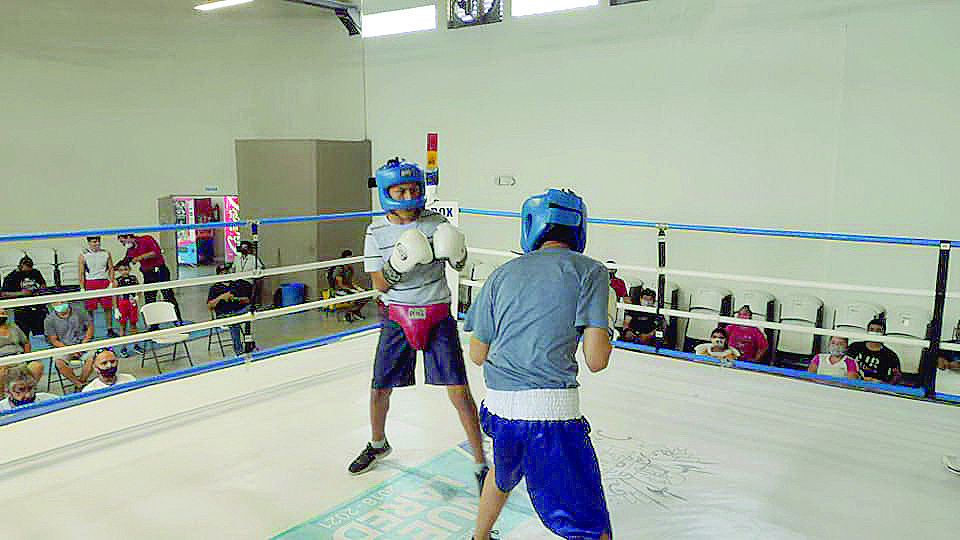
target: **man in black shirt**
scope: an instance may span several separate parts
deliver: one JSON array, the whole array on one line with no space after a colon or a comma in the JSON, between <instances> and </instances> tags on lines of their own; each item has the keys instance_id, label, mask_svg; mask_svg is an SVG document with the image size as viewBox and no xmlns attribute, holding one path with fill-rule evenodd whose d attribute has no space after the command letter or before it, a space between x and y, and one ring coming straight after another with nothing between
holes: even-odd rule
<instances>
[{"instance_id":1,"label":"man in black shirt","mask_svg":"<svg viewBox=\"0 0 960 540\"><path fill-rule=\"evenodd\" d=\"M870 381L897 384L901 379L900 364L897 354L882 343L866 341L853 343L848 348L846 354L855 359L864 379ZM885 320L877 318L868 323L868 332L883 335L885 331Z\"/></svg>"},{"instance_id":2,"label":"man in black shirt","mask_svg":"<svg viewBox=\"0 0 960 540\"><path fill-rule=\"evenodd\" d=\"M654 343L656 330L665 328L665 320L663 316L653 313L628 310L625 314L624 328L621 334L621 341L650 345ZM631 290L631 303L652 307L656 306L656 292L651 289L635 289Z\"/></svg>"},{"instance_id":3,"label":"man in black shirt","mask_svg":"<svg viewBox=\"0 0 960 540\"><path fill-rule=\"evenodd\" d=\"M214 311L217 317L225 317L245 313L250 310L253 292L252 284L244 279L217 283L209 289L207 306ZM249 346L245 345L240 324L229 325L235 354L240 355L252 349L252 340ZM223 266L217 269L218 275L228 272L229 268Z\"/></svg>"},{"instance_id":4,"label":"man in black shirt","mask_svg":"<svg viewBox=\"0 0 960 540\"><path fill-rule=\"evenodd\" d=\"M47 287L45 280L40 272L33 268L33 261L28 256L24 256L19 262L18 268L3 278L1 298L17 298L33 296L38 290ZM47 314L47 309L44 303L28 306L14 307L14 318L17 325L28 338L32 334L44 336L44 320Z\"/></svg>"}]
</instances>

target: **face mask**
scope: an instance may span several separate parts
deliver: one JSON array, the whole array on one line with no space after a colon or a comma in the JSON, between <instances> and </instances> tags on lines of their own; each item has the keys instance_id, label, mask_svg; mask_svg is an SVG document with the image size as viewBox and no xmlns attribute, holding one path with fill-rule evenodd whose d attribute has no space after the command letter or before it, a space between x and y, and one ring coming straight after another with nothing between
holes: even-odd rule
<instances>
[{"instance_id":1,"label":"face mask","mask_svg":"<svg viewBox=\"0 0 960 540\"><path fill-rule=\"evenodd\" d=\"M19 400L11 396L9 397L10 403L14 406L20 406L29 404L34 402L36 398L35 394L24 400Z\"/></svg>"},{"instance_id":2,"label":"face mask","mask_svg":"<svg viewBox=\"0 0 960 540\"><path fill-rule=\"evenodd\" d=\"M828 348L831 355L835 356L839 356L845 353L845 347L841 345L830 344Z\"/></svg>"},{"instance_id":3,"label":"face mask","mask_svg":"<svg viewBox=\"0 0 960 540\"><path fill-rule=\"evenodd\" d=\"M725 348L725 340L721 338L715 338L710 340L714 348L718 349L722 349Z\"/></svg>"},{"instance_id":4,"label":"face mask","mask_svg":"<svg viewBox=\"0 0 960 540\"><path fill-rule=\"evenodd\" d=\"M111 378L115 376L118 370L118 366L114 366L107 369L98 370L101 376L107 378Z\"/></svg>"},{"instance_id":5,"label":"face mask","mask_svg":"<svg viewBox=\"0 0 960 540\"><path fill-rule=\"evenodd\" d=\"M63 314L67 312L70 308L68 304L57 304L59 305L54 305L53 308L58 314Z\"/></svg>"},{"instance_id":6,"label":"face mask","mask_svg":"<svg viewBox=\"0 0 960 540\"><path fill-rule=\"evenodd\" d=\"M744 319L751 319L751 315L749 314L744 314L738 313L737 316L737 318Z\"/></svg>"}]
</instances>

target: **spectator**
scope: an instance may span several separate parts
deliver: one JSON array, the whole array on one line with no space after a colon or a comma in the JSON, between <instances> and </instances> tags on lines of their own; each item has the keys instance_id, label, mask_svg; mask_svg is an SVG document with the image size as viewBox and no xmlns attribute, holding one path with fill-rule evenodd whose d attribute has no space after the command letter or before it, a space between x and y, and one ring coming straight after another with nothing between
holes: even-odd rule
<instances>
[{"instance_id":1,"label":"spectator","mask_svg":"<svg viewBox=\"0 0 960 540\"><path fill-rule=\"evenodd\" d=\"M957 354L950 351L940 351L937 360L937 368L941 370L948 370L960 372L960 359Z\"/></svg>"},{"instance_id":2,"label":"spectator","mask_svg":"<svg viewBox=\"0 0 960 540\"><path fill-rule=\"evenodd\" d=\"M170 272L161 253L161 249L153 237L148 235L138 236L131 234L120 234L117 239L127 248L125 256L131 263L139 263L145 284L164 282L170 280ZM177 301L172 289L161 289L164 300L173 304L178 319L182 319ZM146 303L150 303L156 300L157 291L146 291L144 294ZM151 325L150 330L157 330L159 325Z\"/></svg>"},{"instance_id":3,"label":"spectator","mask_svg":"<svg viewBox=\"0 0 960 540\"><path fill-rule=\"evenodd\" d=\"M847 354L856 360L860 372L865 380L877 382L885 382L891 384L897 384L901 378L900 363L897 354L880 342L865 341L852 343L847 350ZM868 332L883 335L885 331L885 320L880 317L871 321L868 325Z\"/></svg>"},{"instance_id":4,"label":"spectator","mask_svg":"<svg viewBox=\"0 0 960 540\"><path fill-rule=\"evenodd\" d=\"M234 260L231 266L231 272L248 272L257 270L261 270L265 267L262 261L257 254L255 243L245 240L238 243L237 249L240 256ZM253 288L253 304L259 306L262 292L262 278L256 278L252 280Z\"/></svg>"},{"instance_id":5,"label":"spectator","mask_svg":"<svg viewBox=\"0 0 960 540\"><path fill-rule=\"evenodd\" d=\"M59 396L50 393L36 392L37 380L33 372L25 366L12 366L7 371L3 384L5 396L0 402L0 411L8 411L16 407L54 399Z\"/></svg>"},{"instance_id":6,"label":"spectator","mask_svg":"<svg viewBox=\"0 0 960 540\"><path fill-rule=\"evenodd\" d=\"M215 284L209 289L207 305L209 309L213 310L217 317L225 317L249 312L251 304L252 288L250 282L243 280L233 280ZM244 342L240 323L229 325L234 351L238 355L248 352ZM225 264L217 268L217 274L225 274L230 270Z\"/></svg>"},{"instance_id":7,"label":"spectator","mask_svg":"<svg viewBox=\"0 0 960 540\"><path fill-rule=\"evenodd\" d=\"M616 277L617 269L615 268L610 268L609 265L614 265L617 263L612 260L608 260L606 263L608 267L608 272L610 280L610 285L616 293L618 300L627 297L628 294L625 282L621 279Z\"/></svg>"},{"instance_id":8,"label":"spectator","mask_svg":"<svg viewBox=\"0 0 960 540\"><path fill-rule=\"evenodd\" d=\"M757 363L762 362L768 349L768 343L765 335L759 328L752 326L748 326L728 324L725 329L728 336L728 342L730 346L738 350L741 355L740 360ZM737 318L744 319L751 319L753 314L749 305L743 305L737 312Z\"/></svg>"},{"instance_id":9,"label":"spectator","mask_svg":"<svg viewBox=\"0 0 960 540\"><path fill-rule=\"evenodd\" d=\"M330 268L327 273L327 280L334 296L344 296L357 293L362 291L356 278L353 266L349 264L335 266ZM346 314L346 318L348 322L354 321L367 318L360 312L365 302L357 301L348 303L349 308ZM347 249L342 252L340 258L352 257L352 250Z\"/></svg>"},{"instance_id":10,"label":"spectator","mask_svg":"<svg viewBox=\"0 0 960 540\"><path fill-rule=\"evenodd\" d=\"M17 269L6 276L3 281L0 297L5 298L19 298L32 296L47 285L41 273L33 267L33 261L28 256L24 256L20 261ZM44 335L44 320L47 315L47 309L43 303L34 305L14 307L14 318L17 325L24 334L29 338L31 334L36 335Z\"/></svg>"},{"instance_id":11,"label":"spectator","mask_svg":"<svg viewBox=\"0 0 960 540\"><path fill-rule=\"evenodd\" d=\"M5 308L0 307L0 357L32 352L29 340L16 324L10 324L7 312ZM38 361L31 361L27 365L38 381L41 377L43 372L43 364ZM1 382L9 366L0 366L0 380Z\"/></svg>"},{"instance_id":12,"label":"spectator","mask_svg":"<svg viewBox=\"0 0 960 540\"><path fill-rule=\"evenodd\" d=\"M58 301L50 304L53 311L46 318L44 322L45 332L47 340L53 347L58 348L89 342L93 336L93 324L86 311L75 309L67 302ZM82 389L93 369L93 355L89 352L81 354L76 352L54 357L54 364L59 373L68 379L75 386L77 391ZM82 359L82 369L78 376L70 366L70 361L78 358Z\"/></svg>"},{"instance_id":13,"label":"spectator","mask_svg":"<svg viewBox=\"0 0 960 540\"><path fill-rule=\"evenodd\" d=\"M131 333L136 333L139 316L139 310L137 297L137 293L125 293L117 295L117 310L121 337L127 335L127 325L129 324ZM140 284L134 275L130 274L130 264L128 259L125 258L116 263L114 268L116 275L116 283L117 287L134 286ZM120 356L125 357L129 355L125 345L120 348ZM135 349L139 349L139 345L134 345Z\"/></svg>"},{"instance_id":14,"label":"spectator","mask_svg":"<svg viewBox=\"0 0 960 540\"><path fill-rule=\"evenodd\" d=\"M718 326L711 334L711 342L698 344L694 349L694 353L699 356L713 357L722 361L733 361L740 358L740 352L736 349L729 346L727 333L722 327Z\"/></svg>"},{"instance_id":15,"label":"spectator","mask_svg":"<svg viewBox=\"0 0 960 540\"><path fill-rule=\"evenodd\" d=\"M112 256L108 251L101 249L101 236L88 236L87 241L88 247L84 249L78 260L79 274L79 280L82 290L96 290L105 289L115 285L114 272ZM102 306L107 334L108 337L118 337L113 328L113 299L110 295L105 297L84 299L84 307L92 321L98 305Z\"/></svg>"},{"instance_id":16,"label":"spectator","mask_svg":"<svg viewBox=\"0 0 960 540\"><path fill-rule=\"evenodd\" d=\"M135 381L135 377L129 374L118 374L118 363L115 353L109 348L103 348L94 352L94 359L93 364L99 376L82 388L84 392L97 390L119 384Z\"/></svg>"},{"instance_id":17,"label":"spectator","mask_svg":"<svg viewBox=\"0 0 960 540\"><path fill-rule=\"evenodd\" d=\"M656 331L659 327L662 331L665 327L665 318L661 315L654 313L639 311L627 311L624 318L624 328L621 334L621 341L649 345L654 344ZM635 296L628 302L648 307L656 307L656 292L648 288L638 288L633 290Z\"/></svg>"},{"instance_id":18,"label":"spectator","mask_svg":"<svg viewBox=\"0 0 960 540\"><path fill-rule=\"evenodd\" d=\"M823 375L853 379L861 379L856 361L846 354L848 339L844 337L836 336L832 336L829 342L829 353L821 353L814 356L811 360L807 370L808 372Z\"/></svg>"}]
</instances>

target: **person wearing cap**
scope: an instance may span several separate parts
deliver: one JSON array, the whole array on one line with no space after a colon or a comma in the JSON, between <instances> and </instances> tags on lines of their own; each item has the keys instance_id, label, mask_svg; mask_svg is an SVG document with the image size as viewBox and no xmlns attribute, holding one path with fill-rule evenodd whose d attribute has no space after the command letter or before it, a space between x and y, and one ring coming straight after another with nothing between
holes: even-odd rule
<instances>
[{"instance_id":1,"label":"person wearing cap","mask_svg":"<svg viewBox=\"0 0 960 540\"><path fill-rule=\"evenodd\" d=\"M34 268L32 258L25 256L20 259L17 269L3 278L1 298L20 298L32 296L47 286L44 278L40 272ZM14 319L16 324L28 338L32 335L44 335L44 322L48 310L43 302L33 305L14 307Z\"/></svg>"},{"instance_id":2,"label":"person wearing cap","mask_svg":"<svg viewBox=\"0 0 960 540\"><path fill-rule=\"evenodd\" d=\"M606 261L608 270L611 288L615 291L618 301L622 299L628 295L626 284L622 279L616 277L617 269L611 266L616 264L616 262L612 260Z\"/></svg>"}]
</instances>

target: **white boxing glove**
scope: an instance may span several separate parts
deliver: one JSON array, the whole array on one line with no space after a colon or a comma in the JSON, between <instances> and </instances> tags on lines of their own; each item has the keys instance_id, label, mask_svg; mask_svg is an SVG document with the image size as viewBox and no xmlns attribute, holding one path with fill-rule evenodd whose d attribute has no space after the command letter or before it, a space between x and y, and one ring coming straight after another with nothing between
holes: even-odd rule
<instances>
[{"instance_id":1,"label":"white boxing glove","mask_svg":"<svg viewBox=\"0 0 960 540\"><path fill-rule=\"evenodd\" d=\"M462 270L466 263L467 257L467 252L464 235L459 229L448 223L442 223L437 228L434 234L433 240L434 252L436 258L442 260L447 260L453 269L458 271Z\"/></svg>"},{"instance_id":2,"label":"white boxing glove","mask_svg":"<svg viewBox=\"0 0 960 540\"><path fill-rule=\"evenodd\" d=\"M418 264L426 264L434 261L434 254L429 242L425 235L415 228L401 234L388 261L383 270L383 276L390 286L400 281L405 273L410 271Z\"/></svg>"}]
</instances>

